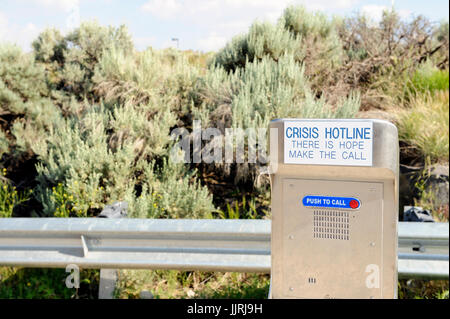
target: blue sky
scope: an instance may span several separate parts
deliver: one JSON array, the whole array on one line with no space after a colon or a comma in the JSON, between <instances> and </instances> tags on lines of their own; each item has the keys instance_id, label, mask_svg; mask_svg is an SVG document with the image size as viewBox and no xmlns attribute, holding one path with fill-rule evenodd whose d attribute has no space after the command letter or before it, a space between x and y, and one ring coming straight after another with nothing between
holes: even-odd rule
<instances>
[{"instance_id":1,"label":"blue sky","mask_svg":"<svg viewBox=\"0 0 450 319\"><path fill-rule=\"evenodd\" d=\"M393 0L275 0L271 1L255 0L136 0L132 1L114 0L0 0L0 42L14 42L28 51L32 41L45 27L54 27L66 32L77 26L81 21L95 19L103 25L127 25L137 48L141 50L148 46L163 48L176 45L172 38L179 38L179 48L205 51L216 50L220 48L235 35L246 31L254 19L274 21L280 16L284 8L290 4L302 4L312 10L320 10L330 14L349 15L361 11L377 20L383 9L392 6ZM421 14L436 22L448 19L449 4L448 0L395 0L394 7L403 17L408 18Z\"/></svg>"}]
</instances>

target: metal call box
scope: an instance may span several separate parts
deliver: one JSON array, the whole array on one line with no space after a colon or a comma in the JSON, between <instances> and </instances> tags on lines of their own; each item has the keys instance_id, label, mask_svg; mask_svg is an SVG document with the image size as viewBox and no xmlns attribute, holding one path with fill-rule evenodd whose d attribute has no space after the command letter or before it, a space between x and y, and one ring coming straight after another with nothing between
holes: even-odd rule
<instances>
[{"instance_id":1,"label":"metal call box","mask_svg":"<svg viewBox=\"0 0 450 319\"><path fill-rule=\"evenodd\" d=\"M346 120L277 119L270 123L270 147L272 182L272 240L271 244L272 266L272 280L271 293L273 298L397 298L397 288L398 167L399 163L398 134L395 126L387 121L362 119Z\"/></svg>"}]
</instances>

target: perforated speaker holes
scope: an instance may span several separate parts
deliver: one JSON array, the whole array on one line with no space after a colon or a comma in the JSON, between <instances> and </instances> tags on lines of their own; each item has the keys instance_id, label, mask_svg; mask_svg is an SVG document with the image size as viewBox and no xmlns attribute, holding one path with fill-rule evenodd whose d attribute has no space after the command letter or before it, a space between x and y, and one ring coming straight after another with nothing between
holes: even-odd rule
<instances>
[{"instance_id":1,"label":"perforated speaker holes","mask_svg":"<svg viewBox=\"0 0 450 319\"><path fill-rule=\"evenodd\" d=\"M343 240L349 240L349 213L344 211L318 210L313 210L313 237L320 239Z\"/></svg>"}]
</instances>

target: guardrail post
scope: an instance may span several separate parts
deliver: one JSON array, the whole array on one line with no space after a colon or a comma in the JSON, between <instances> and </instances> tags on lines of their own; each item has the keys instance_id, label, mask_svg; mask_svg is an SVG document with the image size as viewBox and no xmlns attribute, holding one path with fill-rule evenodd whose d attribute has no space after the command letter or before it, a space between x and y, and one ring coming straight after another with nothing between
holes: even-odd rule
<instances>
[{"instance_id":1,"label":"guardrail post","mask_svg":"<svg viewBox=\"0 0 450 319\"><path fill-rule=\"evenodd\" d=\"M104 269L100 269L99 297L99 299L114 299L114 294L118 277L118 269ZM127 216L126 210L128 206L126 202L117 202L112 205L107 205L103 210L98 217L101 218L123 218Z\"/></svg>"},{"instance_id":2,"label":"guardrail post","mask_svg":"<svg viewBox=\"0 0 450 319\"><path fill-rule=\"evenodd\" d=\"M100 270L99 296L99 299L114 299L114 293L118 277L118 270L116 269L104 269L104 268Z\"/></svg>"}]
</instances>

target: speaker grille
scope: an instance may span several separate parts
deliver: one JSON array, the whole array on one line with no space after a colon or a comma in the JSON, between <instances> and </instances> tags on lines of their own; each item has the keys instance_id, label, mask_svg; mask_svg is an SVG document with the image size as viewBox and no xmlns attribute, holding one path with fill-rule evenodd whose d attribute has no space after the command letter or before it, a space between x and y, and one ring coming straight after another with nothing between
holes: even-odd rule
<instances>
[{"instance_id":1,"label":"speaker grille","mask_svg":"<svg viewBox=\"0 0 450 319\"><path fill-rule=\"evenodd\" d=\"M319 239L342 240L349 240L349 213L344 211L318 210L313 210L313 237Z\"/></svg>"}]
</instances>

